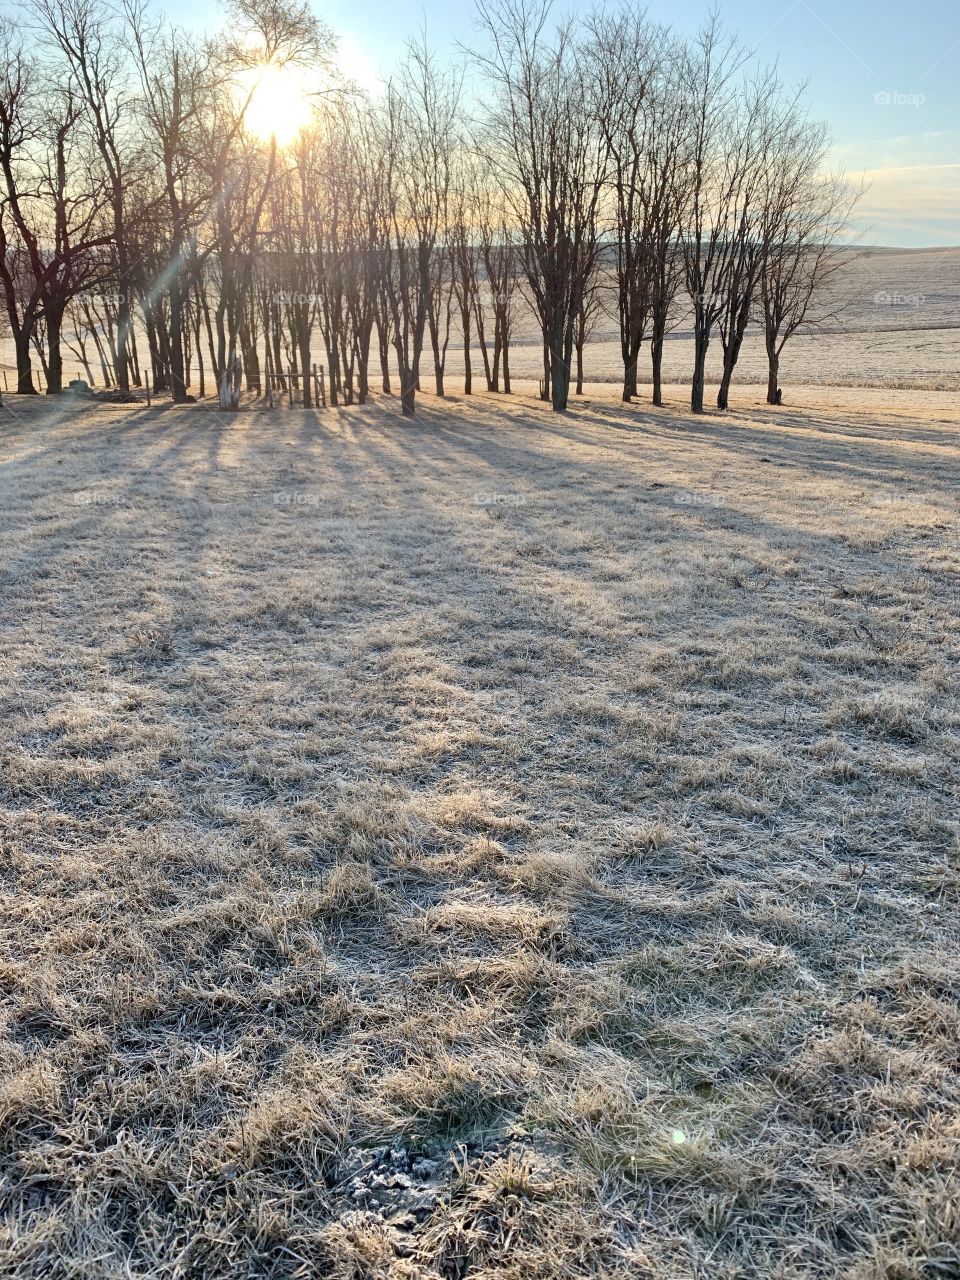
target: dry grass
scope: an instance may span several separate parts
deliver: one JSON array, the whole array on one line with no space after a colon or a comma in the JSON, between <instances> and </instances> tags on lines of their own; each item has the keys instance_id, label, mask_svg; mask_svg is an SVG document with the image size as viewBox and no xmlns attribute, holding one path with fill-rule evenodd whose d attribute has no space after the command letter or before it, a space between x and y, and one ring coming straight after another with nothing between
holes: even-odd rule
<instances>
[{"instance_id":1,"label":"dry grass","mask_svg":"<svg viewBox=\"0 0 960 1280\"><path fill-rule=\"evenodd\" d=\"M426 402L415 425L402 424L392 405L337 413L84 410L66 418L37 403L0 422L0 846L3 1020L0 1036L0 1271L20 1277L394 1277L409 1280L575 1277L931 1280L960 1275L958 702L958 450L954 401L893 396L858 415L834 400L776 415L755 407L723 420L588 401L556 420L531 401Z\"/></svg>"}]
</instances>

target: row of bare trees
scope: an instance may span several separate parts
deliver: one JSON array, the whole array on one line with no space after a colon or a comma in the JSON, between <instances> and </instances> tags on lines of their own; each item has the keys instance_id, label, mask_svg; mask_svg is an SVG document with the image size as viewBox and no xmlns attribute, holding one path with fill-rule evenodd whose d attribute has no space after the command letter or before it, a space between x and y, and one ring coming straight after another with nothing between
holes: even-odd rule
<instances>
[{"instance_id":1,"label":"row of bare trees","mask_svg":"<svg viewBox=\"0 0 960 1280\"><path fill-rule=\"evenodd\" d=\"M380 95L367 96L336 73L334 36L301 0L231 0L229 33L199 41L149 15L143 0L31 0L36 39L27 47L7 22L0 37L0 279L21 394L35 391L34 359L40 361L48 393L62 390L64 347L97 379L126 391L149 376L178 403L213 390L225 407L237 405L243 384L254 393L296 381L309 406L315 360L325 364L332 402L365 402L375 382L413 415L422 383L445 395L452 352L459 352L465 393L473 392L478 356L487 390L511 392L510 355L521 313L534 316L543 342L542 394L559 411L582 385L584 344L603 313L617 321L626 402L637 396L644 343L649 352L653 402L662 403L664 346L671 331L688 325L693 334L692 409L703 410L709 345L719 341L723 356L718 405L724 409L748 326L758 326L767 347L770 401L776 401L783 346L800 327L826 317L825 286L842 261L852 197L841 177L824 174L827 136L805 113L802 92L789 93L711 19L694 41L683 41L633 8L597 11L584 22L553 22L549 0L489 0L480 8L481 50L458 64L440 62L422 40L413 44ZM253 125L266 76L295 74L309 87L309 117L289 140Z\"/></svg>"},{"instance_id":2,"label":"row of bare trees","mask_svg":"<svg viewBox=\"0 0 960 1280\"><path fill-rule=\"evenodd\" d=\"M779 358L785 343L803 324L828 318L824 288L843 261L850 212L856 199L841 176L823 173L829 138L805 113L802 92L787 93L772 71L759 70L713 16L693 42L682 42L632 8L595 13L582 33L572 21L553 29L547 0L492 0L482 12L490 49L479 61L491 94L487 112L488 162L498 173L518 233L525 284L543 328L544 380L556 410L567 405L573 344L599 284L609 282L618 319L625 402L636 396L639 356L645 338L649 344L654 404L661 404L663 344L671 325L690 320L694 343L691 408L703 411L708 349L716 336L723 346L723 369L717 403L723 409L749 323L763 327L769 367L768 400L778 399Z\"/></svg>"}]
</instances>

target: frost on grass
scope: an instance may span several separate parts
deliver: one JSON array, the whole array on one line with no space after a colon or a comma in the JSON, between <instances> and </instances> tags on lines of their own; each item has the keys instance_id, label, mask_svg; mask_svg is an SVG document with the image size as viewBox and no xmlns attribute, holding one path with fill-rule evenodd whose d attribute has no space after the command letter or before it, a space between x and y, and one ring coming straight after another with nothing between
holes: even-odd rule
<instances>
[{"instance_id":1,"label":"frost on grass","mask_svg":"<svg viewBox=\"0 0 960 1280\"><path fill-rule=\"evenodd\" d=\"M549 421L534 402L430 403L412 428L381 407L321 415L93 410L58 421L32 404L0 428L0 871L3 899L0 1101L0 1268L16 1276L551 1277L835 1277L909 1280L958 1274L958 972L957 443L950 424L893 396L860 419L843 407L701 420L592 402ZM479 505L476 493L522 494L523 502ZM887 491L922 493L923 502L877 501Z\"/></svg>"}]
</instances>

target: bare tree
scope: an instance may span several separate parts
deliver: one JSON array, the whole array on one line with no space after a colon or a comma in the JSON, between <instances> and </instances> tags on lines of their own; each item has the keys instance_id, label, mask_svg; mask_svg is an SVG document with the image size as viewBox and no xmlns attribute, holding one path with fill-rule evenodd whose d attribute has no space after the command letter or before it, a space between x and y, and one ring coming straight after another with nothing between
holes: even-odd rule
<instances>
[{"instance_id":1,"label":"bare tree","mask_svg":"<svg viewBox=\"0 0 960 1280\"><path fill-rule=\"evenodd\" d=\"M385 256L383 209L385 196L382 169L373 162L374 148L369 108L349 100L338 116L338 128L348 160L345 164L351 180L346 189L348 258L343 277L344 300L356 357L358 403L366 403L369 393L369 364L373 330L383 292L383 272Z\"/></svg>"},{"instance_id":2,"label":"bare tree","mask_svg":"<svg viewBox=\"0 0 960 1280\"><path fill-rule=\"evenodd\" d=\"M680 240L686 285L693 313L694 363L691 385L691 410L696 413L703 412L706 360L712 335L727 298L727 279L740 248L738 237L745 194L749 189L754 158L737 104L734 79L745 58L738 46L724 35L715 14L683 56L679 69L679 85L684 98L685 121L683 162L678 171L677 197L681 220Z\"/></svg>"},{"instance_id":3,"label":"bare tree","mask_svg":"<svg viewBox=\"0 0 960 1280\"><path fill-rule=\"evenodd\" d=\"M404 104L404 162L401 178L406 209L416 241L418 279L433 356L436 394L444 395L444 374L454 295L454 281L449 226L453 158L458 139L458 125L462 87L462 72L458 68L442 69L422 38L410 43L397 82ZM415 369L419 378L419 349L415 354Z\"/></svg>"},{"instance_id":4,"label":"bare tree","mask_svg":"<svg viewBox=\"0 0 960 1280\"><path fill-rule=\"evenodd\" d=\"M593 75L604 85L612 109L600 118L610 152L610 185L612 254L615 268L616 305L623 370L622 400L629 402L636 396L638 359L650 314L652 261L644 205L643 179L647 161L648 136L646 112L655 38L643 15L632 8L595 13L589 21L592 38L587 50ZM581 305L577 326L578 390L582 385L582 352L585 333L586 303Z\"/></svg>"},{"instance_id":5,"label":"bare tree","mask_svg":"<svg viewBox=\"0 0 960 1280\"><path fill-rule=\"evenodd\" d=\"M43 328L42 363L48 393L57 394L62 388L61 332L66 307L79 292L109 279L113 270L101 251L112 241L101 220L105 202L102 182L77 126L83 109L71 87L42 82L37 64L27 59L8 33L4 33L0 59L0 276L16 352L19 393L33 392L30 345Z\"/></svg>"},{"instance_id":6,"label":"bare tree","mask_svg":"<svg viewBox=\"0 0 960 1280\"><path fill-rule=\"evenodd\" d=\"M649 263L645 284L649 292L648 313L653 405L662 407L662 363L665 339L674 317L675 301L683 283L685 262L680 242L682 210L686 205L688 172L683 168L683 140L686 128L683 97L679 90L679 69L682 63L678 45L663 33L659 57L648 81L645 102L644 162L639 177L641 216L644 233L644 247Z\"/></svg>"},{"instance_id":7,"label":"bare tree","mask_svg":"<svg viewBox=\"0 0 960 1280\"><path fill-rule=\"evenodd\" d=\"M192 47L176 29L166 30L157 24L149 26L143 0L125 0L128 40L139 77L141 115L159 163L167 220L161 253L166 259L151 285L152 294L165 292L169 303L166 321L170 387L175 404L187 399L185 299L189 286L187 271L191 257L191 244L198 232L198 218L209 202L209 191L197 180L204 170L193 160L198 147L197 126L211 88L215 91L209 51Z\"/></svg>"},{"instance_id":8,"label":"bare tree","mask_svg":"<svg viewBox=\"0 0 960 1280\"><path fill-rule=\"evenodd\" d=\"M491 92L487 110L487 162L498 175L504 199L517 226L518 249L528 290L541 325L553 410L564 411L568 402L576 320L597 262L601 232L602 199L607 179L609 156L608 130L599 123L610 109L604 89L590 73L589 63L569 21L549 32L550 6L548 0L490 0L478 13L490 47L477 60Z\"/></svg>"},{"instance_id":9,"label":"bare tree","mask_svg":"<svg viewBox=\"0 0 960 1280\"><path fill-rule=\"evenodd\" d=\"M428 326L433 352L437 395L444 395L444 372L453 296L453 276L446 234L449 208L452 159L457 130L461 83L459 71L442 72L423 42L410 44L399 77L389 83L380 113L379 156L383 171L384 289L400 377L402 411L407 417L415 413L415 397L419 384L420 362Z\"/></svg>"},{"instance_id":10,"label":"bare tree","mask_svg":"<svg viewBox=\"0 0 960 1280\"><path fill-rule=\"evenodd\" d=\"M509 353L513 326L514 301L518 288L521 270L514 229L511 224L500 190L492 190L486 179L476 189L475 232L482 262L483 284L479 281L474 297L477 338L483 359L488 391L511 394ZM493 327L493 350L491 355L487 338L489 328L488 313L492 313Z\"/></svg>"},{"instance_id":11,"label":"bare tree","mask_svg":"<svg viewBox=\"0 0 960 1280\"><path fill-rule=\"evenodd\" d=\"M276 134L266 144L265 152L245 130L246 117L257 88L257 74L271 68L325 64L331 48L331 34L307 8L293 0L232 0L235 38L227 41L218 56L225 92L217 95L203 121L207 133L200 150L208 159L213 231L213 240L208 252L214 253L220 277L214 320L216 343L214 365L222 408L235 407L239 397L241 364L239 348L242 326L248 317L261 241L264 209L277 167L278 149Z\"/></svg>"},{"instance_id":12,"label":"bare tree","mask_svg":"<svg viewBox=\"0 0 960 1280\"><path fill-rule=\"evenodd\" d=\"M77 94L84 105L87 121L104 169L108 188L117 271L117 299L118 319L116 373L120 389L129 390L130 374L128 351L132 337L132 302L134 286L134 263L128 236L127 213L128 192L134 187L140 162L131 128L137 110L130 87L123 46L112 14L97 0L32 0L49 39L65 58Z\"/></svg>"},{"instance_id":13,"label":"bare tree","mask_svg":"<svg viewBox=\"0 0 960 1280\"><path fill-rule=\"evenodd\" d=\"M730 235L730 251L722 284L721 304L718 325L723 354L723 368L717 398L718 409L727 409L731 382L751 317L764 253L766 212L769 203L770 173L775 174L784 163L789 164L787 140L803 124L798 112L798 96L784 98L772 73L767 73L752 82L741 100L740 110L742 119L738 134L743 138L744 179L740 195L737 221Z\"/></svg>"},{"instance_id":14,"label":"bare tree","mask_svg":"<svg viewBox=\"0 0 960 1280\"><path fill-rule=\"evenodd\" d=\"M838 297L828 297L827 286L849 257L851 212L863 193L863 185L851 188L842 174L822 174L829 141L824 127L799 119L781 140L777 163L770 166L763 219L761 260L759 267L759 308L768 363L767 403L778 404L781 398L779 383L780 358L787 341L804 325L826 323L837 316L842 305Z\"/></svg>"},{"instance_id":15,"label":"bare tree","mask_svg":"<svg viewBox=\"0 0 960 1280\"><path fill-rule=\"evenodd\" d=\"M282 316L289 331L295 364L300 377L304 407L312 407L311 369L313 332L320 312L321 276L325 276L329 292L337 292L329 237L336 237L336 225L330 230L325 215L325 190L321 187L320 170L321 137L316 127L302 132L290 149L289 164L272 185L269 196L270 233L264 238L268 245L269 279L280 306L278 317ZM332 395L337 395L336 342L338 330L336 319L328 314L324 328L330 362ZM331 354L330 335L334 344Z\"/></svg>"},{"instance_id":16,"label":"bare tree","mask_svg":"<svg viewBox=\"0 0 960 1280\"><path fill-rule=\"evenodd\" d=\"M458 307L464 364L464 394L471 395L473 388L472 350L475 323L487 372L487 384L490 389L489 359L485 338L484 314L480 294L483 265L483 250L477 224L482 204L482 185L476 155L463 144L460 149L450 201L449 238L454 291Z\"/></svg>"},{"instance_id":17,"label":"bare tree","mask_svg":"<svg viewBox=\"0 0 960 1280\"><path fill-rule=\"evenodd\" d=\"M404 416L415 416L419 361L424 339L428 305L424 277L429 283L429 257L432 246L422 246L416 233L407 199L408 189L403 179L404 151L407 135L408 117L402 96L396 84L392 81L388 86L380 114L376 158L384 177L384 196L380 212L384 250L383 295L387 312L381 325L381 336L388 332L396 354L400 384L401 410ZM385 391L389 376L384 355L381 351Z\"/></svg>"}]
</instances>

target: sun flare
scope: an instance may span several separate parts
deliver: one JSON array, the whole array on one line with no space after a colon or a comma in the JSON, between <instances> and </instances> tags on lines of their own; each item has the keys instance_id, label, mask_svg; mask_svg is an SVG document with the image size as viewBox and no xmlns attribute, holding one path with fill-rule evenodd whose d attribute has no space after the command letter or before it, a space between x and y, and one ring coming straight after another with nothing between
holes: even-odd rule
<instances>
[{"instance_id":1,"label":"sun flare","mask_svg":"<svg viewBox=\"0 0 960 1280\"><path fill-rule=\"evenodd\" d=\"M275 137L278 144L282 146L292 141L311 119L311 103L305 77L298 67L287 64L282 66L269 63L249 70L240 84L241 103L248 101L245 116L245 125L249 132L266 141Z\"/></svg>"}]
</instances>

